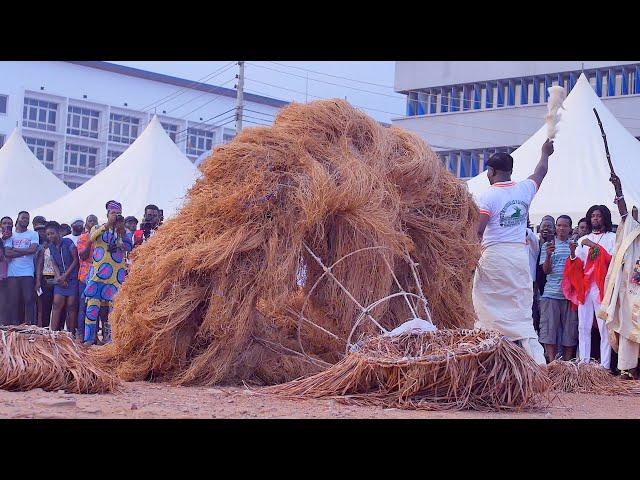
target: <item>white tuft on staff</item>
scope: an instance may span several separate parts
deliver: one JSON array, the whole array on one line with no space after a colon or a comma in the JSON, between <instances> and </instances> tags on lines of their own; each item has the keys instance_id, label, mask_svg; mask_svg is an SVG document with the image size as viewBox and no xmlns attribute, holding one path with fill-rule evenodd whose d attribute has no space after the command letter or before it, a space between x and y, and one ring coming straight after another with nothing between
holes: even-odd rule
<instances>
[{"instance_id":1,"label":"white tuft on staff","mask_svg":"<svg viewBox=\"0 0 640 480\"><path fill-rule=\"evenodd\" d=\"M554 139L557 132L557 125L560 121L560 117L557 112L560 108L564 109L563 103L567 96L565 88L560 86L553 86L548 88L549 95L547 104L548 108L548 113L545 117L545 121L547 126L547 136L550 140Z\"/></svg>"}]
</instances>

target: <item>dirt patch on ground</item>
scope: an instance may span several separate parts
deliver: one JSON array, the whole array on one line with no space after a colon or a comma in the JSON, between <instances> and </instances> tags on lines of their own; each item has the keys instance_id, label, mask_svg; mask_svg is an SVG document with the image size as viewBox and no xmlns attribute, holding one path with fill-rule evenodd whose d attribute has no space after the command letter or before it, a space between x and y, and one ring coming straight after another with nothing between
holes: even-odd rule
<instances>
[{"instance_id":1,"label":"dirt patch on ground","mask_svg":"<svg viewBox=\"0 0 640 480\"><path fill-rule=\"evenodd\" d=\"M133 418L206 418L294 418L298 419L315 418L400 418L450 419L469 418L541 418L640 418L640 397L604 396L577 394L565 394L558 396L547 410L539 412L507 413L460 412L429 412L354 406L345 405L333 400L307 400L301 401L285 400L254 393L242 388L223 387L217 388L187 387L174 387L163 384L152 384L144 382L125 383L123 391L117 394L89 395L66 394L62 392L46 392L40 389L24 392L9 392L0 390L0 418L101 418L110 419Z\"/></svg>"}]
</instances>

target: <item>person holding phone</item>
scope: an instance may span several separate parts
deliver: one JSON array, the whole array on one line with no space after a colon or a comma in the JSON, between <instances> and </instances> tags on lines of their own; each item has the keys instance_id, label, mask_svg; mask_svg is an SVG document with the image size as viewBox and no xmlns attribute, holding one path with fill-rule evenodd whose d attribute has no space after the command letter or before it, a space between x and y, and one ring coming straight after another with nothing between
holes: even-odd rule
<instances>
[{"instance_id":1,"label":"person holding phone","mask_svg":"<svg viewBox=\"0 0 640 480\"><path fill-rule=\"evenodd\" d=\"M87 284L84 292L86 299L85 328L84 339L85 344L97 343L97 320L101 319L103 326L103 343L109 343L111 338L108 316L112 308L114 300L126 277L126 254L133 249L133 240L131 235L126 229L121 204L114 200L110 200L106 205L108 221L104 224L93 228L90 234L90 240L93 245L92 265L87 276Z\"/></svg>"},{"instance_id":2,"label":"person holding phone","mask_svg":"<svg viewBox=\"0 0 640 480\"><path fill-rule=\"evenodd\" d=\"M569 236L572 231L572 219L566 215L560 215L556 221L556 236L548 239L543 245L540 262L545 273L547 275L543 293L540 299L540 325L539 338L544 347L549 362L553 361L560 354L565 361L574 358L578 339L578 320L577 313L563 293L561 285L564 274L564 267L571 250ZM562 352L556 352L556 343L560 337L559 344L562 348Z\"/></svg>"},{"instance_id":3,"label":"person holding phone","mask_svg":"<svg viewBox=\"0 0 640 480\"><path fill-rule=\"evenodd\" d=\"M140 229L135 231L134 236L134 245L136 246L140 245L149 239L162 222L163 218L163 210L159 209L156 205L150 204L145 207L143 220L140 225Z\"/></svg>"}]
</instances>

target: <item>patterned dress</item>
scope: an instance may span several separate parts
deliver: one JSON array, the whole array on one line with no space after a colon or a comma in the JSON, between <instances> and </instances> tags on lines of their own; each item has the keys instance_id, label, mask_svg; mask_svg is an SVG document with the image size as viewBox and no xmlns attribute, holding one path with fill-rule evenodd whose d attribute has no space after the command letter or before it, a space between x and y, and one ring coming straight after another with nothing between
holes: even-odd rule
<instances>
[{"instance_id":1,"label":"patterned dress","mask_svg":"<svg viewBox=\"0 0 640 480\"><path fill-rule=\"evenodd\" d=\"M92 229L90 236L93 245L92 264L87 275L84 294L86 298L85 342L95 339L96 328L100 307L108 307L111 312L113 301L127 275L126 260L126 253L130 252L133 246L133 240L131 234L127 232L121 239L113 228L108 228L106 224L101 226L97 226Z\"/></svg>"}]
</instances>

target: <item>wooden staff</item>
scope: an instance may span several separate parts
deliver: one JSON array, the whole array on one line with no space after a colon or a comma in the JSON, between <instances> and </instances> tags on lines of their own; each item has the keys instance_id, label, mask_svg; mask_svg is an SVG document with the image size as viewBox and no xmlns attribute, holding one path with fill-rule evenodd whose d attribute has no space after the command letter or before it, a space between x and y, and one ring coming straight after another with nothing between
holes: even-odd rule
<instances>
[{"instance_id":1,"label":"wooden staff","mask_svg":"<svg viewBox=\"0 0 640 480\"><path fill-rule=\"evenodd\" d=\"M606 155L612 176L617 176L614 169L613 165L611 161L606 135L603 128L600 118L597 111L594 106L593 111L597 119L598 124L601 132L605 148Z\"/></svg>"}]
</instances>

